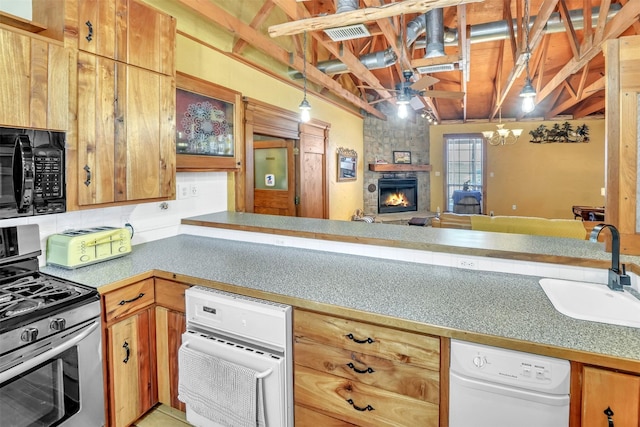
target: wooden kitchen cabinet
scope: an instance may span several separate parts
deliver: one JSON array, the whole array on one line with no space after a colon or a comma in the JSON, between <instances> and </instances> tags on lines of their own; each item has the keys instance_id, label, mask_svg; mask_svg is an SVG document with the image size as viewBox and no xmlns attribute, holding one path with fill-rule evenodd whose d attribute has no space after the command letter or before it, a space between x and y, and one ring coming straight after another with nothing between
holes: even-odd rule
<instances>
[{"instance_id":1,"label":"wooden kitchen cabinet","mask_svg":"<svg viewBox=\"0 0 640 427\"><path fill-rule=\"evenodd\" d=\"M156 350L158 377L158 394L159 402L165 404L182 411L186 410L185 404L177 399L178 393L178 353L181 343L182 335L186 330L185 299L185 291L191 285L155 278L156 300Z\"/></svg>"},{"instance_id":2,"label":"wooden kitchen cabinet","mask_svg":"<svg viewBox=\"0 0 640 427\"><path fill-rule=\"evenodd\" d=\"M175 47L176 19L155 9L147 4L134 0L78 0L77 4L78 18L78 49L84 51L166 75L173 76L175 72Z\"/></svg>"},{"instance_id":3,"label":"wooden kitchen cabinet","mask_svg":"<svg viewBox=\"0 0 640 427\"><path fill-rule=\"evenodd\" d=\"M329 425L386 426L439 426L439 414L440 342L439 338L407 332L296 309L294 313L294 386L297 426L315 426L324 416L334 420Z\"/></svg>"},{"instance_id":4,"label":"wooden kitchen cabinet","mask_svg":"<svg viewBox=\"0 0 640 427\"><path fill-rule=\"evenodd\" d=\"M175 85L172 77L114 61L100 56L79 52L77 77L78 81L77 160L78 202L80 206L152 199L175 199L175 152L174 145Z\"/></svg>"},{"instance_id":5,"label":"wooden kitchen cabinet","mask_svg":"<svg viewBox=\"0 0 640 427\"><path fill-rule=\"evenodd\" d=\"M613 413L611 417L615 427L635 427L640 426L640 376L633 375L611 371L593 367L585 366L583 370L581 427L609 427L607 416L604 412L609 407Z\"/></svg>"},{"instance_id":6,"label":"wooden kitchen cabinet","mask_svg":"<svg viewBox=\"0 0 640 427\"><path fill-rule=\"evenodd\" d=\"M18 30L14 31L6 28L0 28L0 76L0 126L8 127L44 129L66 131L68 124L68 87L70 56L60 42L49 41L45 38L32 36Z\"/></svg>"},{"instance_id":7,"label":"wooden kitchen cabinet","mask_svg":"<svg viewBox=\"0 0 640 427\"><path fill-rule=\"evenodd\" d=\"M104 294L102 298L103 308L102 312L106 327L104 335L106 342L106 353L105 358L107 365L105 382L107 391L107 411L108 425L115 427L128 426L151 408L157 401L155 342L154 279L147 279Z\"/></svg>"}]
</instances>

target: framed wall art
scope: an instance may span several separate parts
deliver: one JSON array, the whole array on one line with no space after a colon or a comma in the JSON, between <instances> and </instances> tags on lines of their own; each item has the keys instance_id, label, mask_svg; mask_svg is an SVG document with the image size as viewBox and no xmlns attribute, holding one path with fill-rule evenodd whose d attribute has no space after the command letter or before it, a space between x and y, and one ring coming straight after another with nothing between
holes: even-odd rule
<instances>
[{"instance_id":1,"label":"framed wall art","mask_svg":"<svg viewBox=\"0 0 640 427\"><path fill-rule=\"evenodd\" d=\"M411 152L409 151L393 151L393 163L398 164L411 164Z\"/></svg>"}]
</instances>

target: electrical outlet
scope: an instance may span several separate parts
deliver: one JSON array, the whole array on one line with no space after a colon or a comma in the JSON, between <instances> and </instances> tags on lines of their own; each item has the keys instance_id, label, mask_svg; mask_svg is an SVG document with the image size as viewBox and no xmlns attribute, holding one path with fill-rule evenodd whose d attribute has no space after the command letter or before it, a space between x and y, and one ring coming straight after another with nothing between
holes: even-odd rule
<instances>
[{"instance_id":1,"label":"electrical outlet","mask_svg":"<svg viewBox=\"0 0 640 427\"><path fill-rule=\"evenodd\" d=\"M459 268L470 269L474 270L477 269L477 264L475 260L468 258L461 258L457 259L457 267Z\"/></svg>"},{"instance_id":2,"label":"electrical outlet","mask_svg":"<svg viewBox=\"0 0 640 427\"><path fill-rule=\"evenodd\" d=\"M190 190L189 185L185 184L179 184L178 183L177 188L178 199L184 199L188 198L190 194Z\"/></svg>"},{"instance_id":3,"label":"electrical outlet","mask_svg":"<svg viewBox=\"0 0 640 427\"><path fill-rule=\"evenodd\" d=\"M275 245L282 246L286 245L285 244L285 240L280 238L276 238L274 241Z\"/></svg>"},{"instance_id":4,"label":"electrical outlet","mask_svg":"<svg viewBox=\"0 0 640 427\"><path fill-rule=\"evenodd\" d=\"M514 203L512 206L512 210L516 210L517 208L517 207Z\"/></svg>"},{"instance_id":5,"label":"electrical outlet","mask_svg":"<svg viewBox=\"0 0 640 427\"><path fill-rule=\"evenodd\" d=\"M194 183L190 185L190 193L191 197L198 197L199 195L199 185Z\"/></svg>"}]
</instances>

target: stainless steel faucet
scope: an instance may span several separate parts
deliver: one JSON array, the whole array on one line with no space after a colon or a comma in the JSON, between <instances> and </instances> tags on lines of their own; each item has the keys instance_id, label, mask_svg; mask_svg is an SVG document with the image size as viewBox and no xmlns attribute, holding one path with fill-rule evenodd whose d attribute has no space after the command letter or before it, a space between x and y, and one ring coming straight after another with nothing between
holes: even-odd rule
<instances>
[{"instance_id":1,"label":"stainless steel faucet","mask_svg":"<svg viewBox=\"0 0 640 427\"><path fill-rule=\"evenodd\" d=\"M630 276L626 275L626 269L624 264L622 264L622 271L620 268L620 264L619 260L620 254L620 238L619 233L615 226L601 223L594 227L590 235L590 241L597 242L598 235L603 229L608 228L610 231L612 238L612 265L609 270L608 279L608 287L615 291L623 291L623 286L628 286L631 284L630 280Z\"/></svg>"}]
</instances>

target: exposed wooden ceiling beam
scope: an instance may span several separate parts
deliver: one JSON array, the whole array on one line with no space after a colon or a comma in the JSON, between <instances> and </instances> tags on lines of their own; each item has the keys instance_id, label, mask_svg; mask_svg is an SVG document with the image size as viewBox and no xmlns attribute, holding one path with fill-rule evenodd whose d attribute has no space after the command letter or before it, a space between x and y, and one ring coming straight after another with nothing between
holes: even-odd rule
<instances>
[{"instance_id":1,"label":"exposed wooden ceiling beam","mask_svg":"<svg viewBox=\"0 0 640 427\"><path fill-rule=\"evenodd\" d=\"M405 14L418 13L424 13L430 10L440 8L454 6L461 4L483 1L481 0L404 0L404 1L393 3L378 7L371 7L330 15L304 19L271 26L268 30L270 36L274 37L297 34L307 31L314 31L368 22Z\"/></svg>"},{"instance_id":2,"label":"exposed wooden ceiling beam","mask_svg":"<svg viewBox=\"0 0 640 427\"><path fill-rule=\"evenodd\" d=\"M334 42L325 42L321 36L316 38L331 54L344 63L352 74L359 79L365 82L383 98L390 102L395 104L395 95L389 92L368 68L363 65L359 58L355 56L351 50L343 43L342 49ZM293 3L288 0L273 0L276 5L288 16L293 19L300 16L304 17L308 16L308 12L306 8L299 3ZM318 33L311 33L312 37L318 36Z\"/></svg>"},{"instance_id":3,"label":"exposed wooden ceiling beam","mask_svg":"<svg viewBox=\"0 0 640 427\"><path fill-rule=\"evenodd\" d=\"M560 104L556 106L545 115L545 119L549 120L550 119L583 101L597 93L605 88L605 77L601 77L601 78L584 88L582 92L582 96L568 99ZM597 109L593 111L598 111ZM604 108L604 105L601 107Z\"/></svg>"},{"instance_id":4,"label":"exposed wooden ceiling beam","mask_svg":"<svg viewBox=\"0 0 640 427\"><path fill-rule=\"evenodd\" d=\"M258 49L279 61L290 66L303 73L304 65L303 59L296 55L292 55L263 35L209 0L177 0L181 4L240 37L253 45ZM321 85L356 106L361 108L379 118L386 119L385 115L341 86L341 85L313 66L306 66L306 75L309 80Z\"/></svg>"},{"instance_id":5,"label":"exposed wooden ceiling beam","mask_svg":"<svg viewBox=\"0 0 640 427\"><path fill-rule=\"evenodd\" d=\"M606 25L601 40L590 49L582 54L580 59L573 58L544 86L537 96L537 100L544 99L567 78L579 70L587 63L602 51L602 46L607 40L616 38L637 21L640 14L640 0L629 0Z\"/></svg>"},{"instance_id":6,"label":"exposed wooden ceiling beam","mask_svg":"<svg viewBox=\"0 0 640 427\"><path fill-rule=\"evenodd\" d=\"M263 5L258 12L250 24L251 28L256 28L260 26L266 19L275 6L272 0L265 0ZM248 44L244 39L238 39L232 48L232 52L239 55L242 51Z\"/></svg>"}]
</instances>

